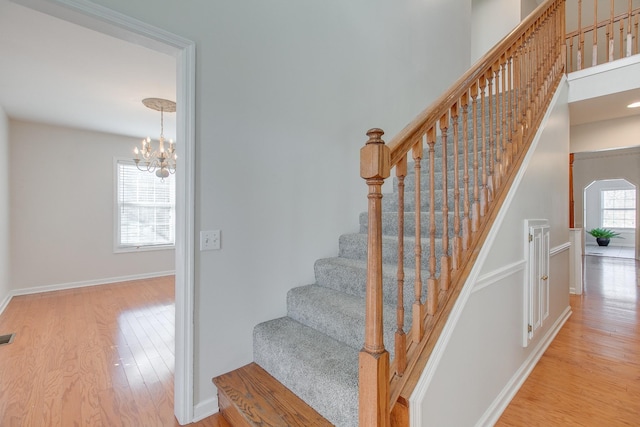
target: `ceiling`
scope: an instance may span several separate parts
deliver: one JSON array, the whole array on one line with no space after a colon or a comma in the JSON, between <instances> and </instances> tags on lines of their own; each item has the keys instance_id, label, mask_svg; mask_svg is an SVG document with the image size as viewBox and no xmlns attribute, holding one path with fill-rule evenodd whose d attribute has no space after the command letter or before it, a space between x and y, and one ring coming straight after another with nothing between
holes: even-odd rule
<instances>
[{"instance_id":1,"label":"ceiling","mask_svg":"<svg viewBox=\"0 0 640 427\"><path fill-rule=\"evenodd\" d=\"M141 100L150 96L176 100L176 63L172 56L100 33L5 0L0 0L0 103L10 118L79 128L142 138L148 136L158 138L160 123L159 113L144 107ZM640 108L627 110L626 105L640 99L640 89L628 92L572 103L570 109L572 125L640 114ZM167 113L165 117L165 137L175 139L175 113Z\"/></svg>"},{"instance_id":2,"label":"ceiling","mask_svg":"<svg viewBox=\"0 0 640 427\"><path fill-rule=\"evenodd\" d=\"M84 129L142 138L148 136L157 139L160 132L160 113L143 106L142 99L152 97L176 100L176 61L172 56L100 33L5 0L0 0L0 104L10 118ZM164 117L165 137L175 139L175 113L166 113Z\"/></svg>"},{"instance_id":3,"label":"ceiling","mask_svg":"<svg viewBox=\"0 0 640 427\"><path fill-rule=\"evenodd\" d=\"M640 88L636 89L586 100L574 102L570 104L570 118L572 126L592 122L612 119L633 116L640 118L640 108L626 108L630 103L640 101Z\"/></svg>"}]
</instances>

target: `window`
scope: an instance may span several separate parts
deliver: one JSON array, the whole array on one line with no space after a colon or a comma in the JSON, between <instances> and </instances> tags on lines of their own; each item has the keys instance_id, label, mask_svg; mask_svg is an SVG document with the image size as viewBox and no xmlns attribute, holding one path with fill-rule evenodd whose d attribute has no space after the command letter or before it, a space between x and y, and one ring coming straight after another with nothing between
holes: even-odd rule
<instances>
[{"instance_id":1,"label":"window","mask_svg":"<svg viewBox=\"0 0 640 427\"><path fill-rule=\"evenodd\" d=\"M636 228L636 192L633 188L632 190L601 190L602 222L602 226L610 228Z\"/></svg>"},{"instance_id":2,"label":"window","mask_svg":"<svg viewBox=\"0 0 640 427\"><path fill-rule=\"evenodd\" d=\"M159 178L153 173L138 170L135 164L129 161L117 160L116 165L116 211L116 251L123 251L173 247L175 243L175 176L171 175L163 180Z\"/></svg>"}]
</instances>

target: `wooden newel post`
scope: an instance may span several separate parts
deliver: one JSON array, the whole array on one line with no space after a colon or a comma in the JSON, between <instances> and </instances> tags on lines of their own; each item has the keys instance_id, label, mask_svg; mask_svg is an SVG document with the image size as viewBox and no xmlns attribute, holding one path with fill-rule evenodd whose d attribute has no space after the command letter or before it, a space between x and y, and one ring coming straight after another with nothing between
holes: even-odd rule
<instances>
[{"instance_id":1,"label":"wooden newel post","mask_svg":"<svg viewBox=\"0 0 640 427\"><path fill-rule=\"evenodd\" d=\"M385 179L390 176L390 151L381 138L384 133L381 129L372 129L367 132L369 139L361 151L361 162L360 169L361 177L366 180L368 187L368 253L365 326L365 342L359 356L359 426L364 427L387 427L390 423L389 398L389 354L385 349L383 340L382 255L382 187Z\"/></svg>"}]
</instances>

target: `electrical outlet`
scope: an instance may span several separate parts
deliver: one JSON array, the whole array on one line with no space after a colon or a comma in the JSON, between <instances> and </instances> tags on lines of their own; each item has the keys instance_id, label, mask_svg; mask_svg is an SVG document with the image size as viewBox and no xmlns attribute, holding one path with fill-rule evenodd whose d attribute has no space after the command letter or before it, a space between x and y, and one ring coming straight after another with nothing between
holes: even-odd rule
<instances>
[{"instance_id":1,"label":"electrical outlet","mask_svg":"<svg viewBox=\"0 0 640 427\"><path fill-rule=\"evenodd\" d=\"M201 231L200 236L200 251L215 250L219 250L221 247L221 230L209 230L207 231Z\"/></svg>"}]
</instances>

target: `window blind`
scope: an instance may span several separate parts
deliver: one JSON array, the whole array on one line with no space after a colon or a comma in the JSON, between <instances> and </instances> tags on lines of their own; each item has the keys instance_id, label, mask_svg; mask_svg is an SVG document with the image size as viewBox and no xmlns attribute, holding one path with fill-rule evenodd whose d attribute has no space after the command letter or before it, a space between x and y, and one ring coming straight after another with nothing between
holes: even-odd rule
<instances>
[{"instance_id":1,"label":"window blind","mask_svg":"<svg viewBox=\"0 0 640 427\"><path fill-rule=\"evenodd\" d=\"M163 180L159 178L153 173L138 170L133 162L117 161L117 213L118 229L117 244L118 248L132 248L171 245L175 245L175 176L171 175Z\"/></svg>"}]
</instances>

